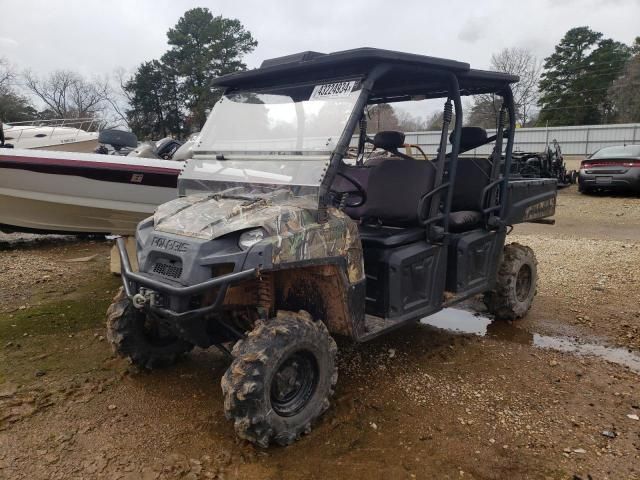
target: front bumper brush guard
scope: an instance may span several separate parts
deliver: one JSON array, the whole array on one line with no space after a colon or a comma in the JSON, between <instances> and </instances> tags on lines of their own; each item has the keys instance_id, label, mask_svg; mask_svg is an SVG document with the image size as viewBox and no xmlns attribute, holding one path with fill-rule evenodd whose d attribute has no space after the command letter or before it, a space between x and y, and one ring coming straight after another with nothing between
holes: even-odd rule
<instances>
[{"instance_id":1,"label":"front bumper brush guard","mask_svg":"<svg viewBox=\"0 0 640 480\"><path fill-rule=\"evenodd\" d=\"M217 309L224 299L229 284L256 277L260 274L257 268L250 269L219 276L201 283L188 286L178 286L166 284L142 274L132 271L130 262L124 238L118 237L116 241L121 264L121 275L124 289L127 296L132 302L135 295L132 289L132 284L174 296L183 297L195 295L219 286L215 301L211 304L205 307L180 313L175 312L171 310L149 306L152 311L166 317L181 318L205 314Z\"/></svg>"}]
</instances>

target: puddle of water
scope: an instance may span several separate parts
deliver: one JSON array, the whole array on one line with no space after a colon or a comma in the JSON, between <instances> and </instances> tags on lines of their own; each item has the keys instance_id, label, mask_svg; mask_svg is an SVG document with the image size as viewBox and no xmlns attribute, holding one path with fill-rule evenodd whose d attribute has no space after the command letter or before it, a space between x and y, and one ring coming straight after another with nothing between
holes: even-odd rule
<instances>
[{"instance_id":1,"label":"puddle of water","mask_svg":"<svg viewBox=\"0 0 640 480\"><path fill-rule=\"evenodd\" d=\"M487 334L487 327L492 323L492 319L463 310L451 308L446 308L433 315L423 318L420 323L442 329L463 333L468 333L483 336Z\"/></svg>"},{"instance_id":2,"label":"puddle of water","mask_svg":"<svg viewBox=\"0 0 640 480\"><path fill-rule=\"evenodd\" d=\"M583 356L595 356L606 360L612 363L626 366L637 373L640 373L640 356L631 352L628 349L611 347L590 343L579 343L575 339L568 337L556 337L533 334L533 345L540 348L549 349L563 352L572 353Z\"/></svg>"},{"instance_id":3,"label":"puddle of water","mask_svg":"<svg viewBox=\"0 0 640 480\"><path fill-rule=\"evenodd\" d=\"M490 337L534 346L538 348L547 349L584 356L593 356L601 358L610 362L628 367L636 373L640 373L640 356L625 349L590 343L579 343L576 338L566 337L556 337L530 333L506 322L494 322L490 318L464 310L452 308L446 308L435 314L424 318L420 321L422 324L449 331Z\"/></svg>"}]
</instances>

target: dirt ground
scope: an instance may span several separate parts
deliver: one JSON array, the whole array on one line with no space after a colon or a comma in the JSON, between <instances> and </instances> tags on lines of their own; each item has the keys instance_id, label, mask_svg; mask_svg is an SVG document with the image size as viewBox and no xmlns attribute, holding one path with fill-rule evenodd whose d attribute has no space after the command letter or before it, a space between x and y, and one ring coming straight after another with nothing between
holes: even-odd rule
<instances>
[{"instance_id":1,"label":"dirt ground","mask_svg":"<svg viewBox=\"0 0 640 480\"><path fill-rule=\"evenodd\" d=\"M579 195L573 187L560 193L556 226L519 225L510 236L515 241L532 246L538 255L540 278L538 295L529 316L515 324L498 323L460 311L448 311L427 321L445 329L423 324L408 327L372 343L357 345L339 339L340 376L333 406L308 436L288 448L259 449L236 438L231 424L224 418L220 380L229 362L216 351L196 351L174 368L150 373L138 372L113 356L105 339L104 313L120 281L107 272L109 244L103 241L61 239L17 244L0 240L0 479L112 479L205 478L258 480L355 478L378 479L529 479L640 479L640 198Z\"/></svg>"}]
</instances>

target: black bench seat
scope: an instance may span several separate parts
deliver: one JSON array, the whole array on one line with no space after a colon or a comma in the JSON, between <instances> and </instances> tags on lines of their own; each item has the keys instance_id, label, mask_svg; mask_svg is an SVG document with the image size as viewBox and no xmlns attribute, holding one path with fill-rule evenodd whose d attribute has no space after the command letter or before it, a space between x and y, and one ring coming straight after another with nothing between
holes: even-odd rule
<instances>
[{"instance_id":1,"label":"black bench seat","mask_svg":"<svg viewBox=\"0 0 640 480\"><path fill-rule=\"evenodd\" d=\"M388 248L400 246L416 242L422 240L426 240L426 229L419 227L401 228L384 226L370 225L359 225L359 231L361 240L364 247L369 247Z\"/></svg>"}]
</instances>

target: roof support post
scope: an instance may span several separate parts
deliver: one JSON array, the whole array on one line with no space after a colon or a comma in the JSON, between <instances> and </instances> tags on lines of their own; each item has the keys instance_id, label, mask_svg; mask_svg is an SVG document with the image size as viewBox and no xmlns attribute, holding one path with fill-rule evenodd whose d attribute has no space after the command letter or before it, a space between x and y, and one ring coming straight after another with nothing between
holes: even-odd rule
<instances>
[{"instance_id":1,"label":"roof support post","mask_svg":"<svg viewBox=\"0 0 640 480\"><path fill-rule=\"evenodd\" d=\"M456 75L451 73L449 77L449 99L453 101L455 117L452 144L452 149L449 157L448 186L443 207L443 230L444 234L448 233L449 216L451 209L453 194L453 187L455 180L459 152L460 148L461 132L463 117L463 112L458 79ZM445 139L445 148L442 148L442 136L441 138L441 145L438 158L438 163L436 181L439 184L436 187L441 185L444 171L444 166L446 154L446 136ZM440 206L437 198L433 198L437 208ZM444 137L448 132L443 132Z\"/></svg>"},{"instance_id":2,"label":"roof support post","mask_svg":"<svg viewBox=\"0 0 640 480\"><path fill-rule=\"evenodd\" d=\"M389 70L389 65L385 64L381 64L374 68L362 83L361 93L356 102L343 132L332 153L326 167L326 171L319 190L319 201L317 219L318 223L323 223L327 221L327 211L330 201L329 189L334 180L343 158L347 152L355 130L359 124L361 117L368 102L369 96L376 80Z\"/></svg>"},{"instance_id":3,"label":"roof support post","mask_svg":"<svg viewBox=\"0 0 640 480\"><path fill-rule=\"evenodd\" d=\"M511 88L507 85L504 89L503 95L502 95L507 108L508 118L509 121L507 133L507 143L505 155L504 172L500 188L500 199L501 203L500 214L500 219L504 219L506 216L507 200L508 179L512 160L512 152L513 148L516 124L516 115L514 102Z\"/></svg>"}]
</instances>

